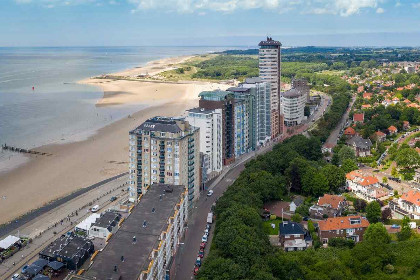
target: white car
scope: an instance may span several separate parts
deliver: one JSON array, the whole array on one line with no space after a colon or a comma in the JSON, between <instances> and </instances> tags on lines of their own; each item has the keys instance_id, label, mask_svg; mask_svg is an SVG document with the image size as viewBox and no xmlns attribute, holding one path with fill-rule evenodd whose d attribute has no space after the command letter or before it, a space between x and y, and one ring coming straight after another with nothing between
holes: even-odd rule
<instances>
[{"instance_id":1,"label":"white car","mask_svg":"<svg viewBox=\"0 0 420 280\"><path fill-rule=\"evenodd\" d=\"M203 235L202 240L202 242L207 242L208 238L206 235Z\"/></svg>"},{"instance_id":2,"label":"white car","mask_svg":"<svg viewBox=\"0 0 420 280\"><path fill-rule=\"evenodd\" d=\"M20 275L17 273L13 275L11 279L12 280L17 280L18 279Z\"/></svg>"},{"instance_id":3,"label":"white car","mask_svg":"<svg viewBox=\"0 0 420 280\"><path fill-rule=\"evenodd\" d=\"M208 197L209 195L209 197L213 195L213 190L209 190L207 194Z\"/></svg>"},{"instance_id":4,"label":"white car","mask_svg":"<svg viewBox=\"0 0 420 280\"><path fill-rule=\"evenodd\" d=\"M207 237L209 233L209 229L206 228L204 232L206 236L207 234Z\"/></svg>"}]
</instances>

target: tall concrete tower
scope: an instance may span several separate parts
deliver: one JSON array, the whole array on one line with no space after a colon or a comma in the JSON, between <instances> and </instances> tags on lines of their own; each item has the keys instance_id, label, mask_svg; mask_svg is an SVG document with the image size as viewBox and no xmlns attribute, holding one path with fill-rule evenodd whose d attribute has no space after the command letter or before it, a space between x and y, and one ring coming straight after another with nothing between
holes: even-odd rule
<instances>
[{"instance_id":1,"label":"tall concrete tower","mask_svg":"<svg viewBox=\"0 0 420 280\"><path fill-rule=\"evenodd\" d=\"M280 103L281 75L281 48L282 44L278 41L273 40L270 36L264 41L259 42L259 75L262 81L271 83L271 92L270 96L271 110L271 137L275 138L283 132L283 120Z\"/></svg>"}]
</instances>

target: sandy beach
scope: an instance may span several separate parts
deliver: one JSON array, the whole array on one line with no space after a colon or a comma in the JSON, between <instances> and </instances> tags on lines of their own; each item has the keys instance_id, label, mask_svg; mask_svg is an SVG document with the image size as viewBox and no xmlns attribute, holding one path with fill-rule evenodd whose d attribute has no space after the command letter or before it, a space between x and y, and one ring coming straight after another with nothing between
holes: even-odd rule
<instances>
[{"instance_id":1,"label":"sandy beach","mask_svg":"<svg viewBox=\"0 0 420 280\"><path fill-rule=\"evenodd\" d=\"M48 145L37 148L38 151L52 154L52 156L32 156L30 161L0 176L0 225L41 206L53 200L66 195L80 188L86 187L99 181L128 170L128 132L139 125L148 118L159 115L164 116L178 116L183 115L186 109L198 106L198 95L202 90L223 89L229 86L211 83L197 82L173 83L150 81L137 81L114 79L98 79L90 78L80 82L99 87L104 91L104 96L96 102L96 106L112 106L118 104L138 104L147 105L146 108L128 117L113 123L101 129L94 135L83 141L65 144ZM112 74L116 76L135 77L146 73L150 76L155 75L162 71L173 69L174 65L190 58L184 56L151 62L144 67L139 67Z\"/></svg>"}]
</instances>

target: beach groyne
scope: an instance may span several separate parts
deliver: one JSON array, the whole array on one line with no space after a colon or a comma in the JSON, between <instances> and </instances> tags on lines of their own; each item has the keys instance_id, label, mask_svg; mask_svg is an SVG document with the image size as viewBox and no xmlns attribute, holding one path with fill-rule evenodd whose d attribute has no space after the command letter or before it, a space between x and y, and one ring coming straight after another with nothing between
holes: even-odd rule
<instances>
[{"instance_id":1,"label":"beach groyne","mask_svg":"<svg viewBox=\"0 0 420 280\"><path fill-rule=\"evenodd\" d=\"M5 150L13 152L28 154L39 155L50 156L53 154L42 152L40 152L33 150L21 148L7 145L8 144L4 144L3 146L2 144L2 150Z\"/></svg>"}]
</instances>

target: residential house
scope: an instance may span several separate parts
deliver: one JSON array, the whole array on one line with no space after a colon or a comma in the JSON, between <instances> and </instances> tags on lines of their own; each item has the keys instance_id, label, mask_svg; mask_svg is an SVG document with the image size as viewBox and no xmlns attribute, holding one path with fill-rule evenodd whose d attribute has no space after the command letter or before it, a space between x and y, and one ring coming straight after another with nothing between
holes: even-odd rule
<instances>
[{"instance_id":1,"label":"residential house","mask_svg":"<svg viewBox=\"0 0 420 280\"><path fill-rule=\"evenodd\" d=\"M403 129L406 130L410 129L410 123L407 121L403 121Z\"/></svg>"},{"instance_id":2,"label":"residential house","mask_svg":"<svg viewBox=\"0 0 420 280\"><path fill-rule=\"evenodd\" d=\"M374 136L377 142L381 142L385 141L386 137L386 134L381 131L376 131L378 132L375 132Z\"/></svg>"},{"instance_id":3,"label":"residential house","mask_svg":"<svg viewBox=\"0 0 420 280\"><path fill-rule=\"evenodd\" d=\"M344 130L344 134L347 138L347 139L351 138L356 135L356 130L355 132L354 128L350 127L348 127Z\"/></svg>"},{"instance_id":4,"label":"residential house","mask_svg":"<svg viewBox=\"0 0 420 280\"><path fill-rule=\"evenodd\" d=\"M355 113L353 116L353 122L357 123L358 122L363 123L364 121L364 113Z\"/></svg>"},{"instance_id":5,"label":"residential house","mask_svg":"<svg viewBox=\"0 0 420 280\"><path fill-rule=\"evenodd\" d=\"M384 105L386 107L392 104L392 101L390 99L386 99L382 101L382 105Z\"/></svg>"},{"instance_id":6,"label":"residential house","mask_svg":"<svg viewBox=\"0 0 420 280\"><path fill-rule=\"evenodd\" d=\"M413 179L416 183L420 183L420 168L418 168L415 170L415 174ZM419 153L420 151L420 149L418 148L416 148L417 152ZM417 149L418 149L419 149L418 151Z\"/></svg>"},{"instance_id":7,"label":"residential house","mask_svg":"<svg viewBox=\"0 0 420 280\"><path fill-rule=\"evenodd\" d=\"M366 99L370 100L372 97L372 93L366 92L364 93L363 94L363 98Z\"/></svg>"},{"instance_id":8,"label":"residential house","mask_svg":"<svg viewBox=\"0 0 420 280\"><path fill-rule=\"evenodd\" d=\"M286 251L300 251L312 246L312 240L310 235L306 229L299 223L285 221L279 224L279 242L282 248Z\"/></svg>"},{"instance_id":9,"label":"residential house","mask_svg":"<svg viewBox=\"0 0 420 280\"><path fill-rule=\"evenodd\" d=\"M297 207L298 207L303 204L304 200L303 197L299 196L298 196L290 203L289 207L289 211L294 213L296 211Z\"/></svg>"},{"instance_id":10,"label":"residential house","mask_svg":"<svg viewBox=\"0 0 420 280\"><path fill-rule=\"evenodd\" d=\"M324 245L327 245L329 240L332 238L342 238L351 239L356 243L363 240L363 236L365 231L369 225L368 221L365 217L357 216L347 216L343 217L330 218L318 222L318 230L320 239Z\"/></svg>"},{"instance_id":11,"label":"residential house","mask_svg":"<svg viewBox=\"0 0 420 280\"><path fill-rule=\"evenodd\" d=\"M334 217L341 216L343 212L347 207L347 202L345 198L340 195L336 195L326 194L319 198L317 204L311 206L309 210L311 218L319 219L323 219L325 215L329 217Z\"/></svg>"},{"instance_id":12,"label":"residential house","mask_svg":"<svg viewBox=\"0 0 420 280\"><path fill-rule=\"evenodd\" d=\"M365 139L357 135L347 140L346 143L348 146L353 148L357 157L363 157L370 156L371 154L370 149L371 151L372 143L370 139Z\"/></svg>"},{"instance_id":13,"label":"residential house","mask_svg":"<svg viewBox=\"0 0 420 280\"><path fill-rule=\"evenodd\" d=\"M394 126L390 126L388 129L389 134L392 135L396 134L398 131L398 129Z\"/></svg>"},{"instance_id":14,"label":"residential house","mask_svg":"<svg viewBox=\"0 0 420 280\"><path fill-rule=\"evenodd\" d=\"M359 86L357 89L358 93L360 93L364 91L364 86Z\"/></svg>"},{"instance_id":15,"label":"residential house","mask_svg":"<svg viewBox=\"0 0 420 280\"><path fill-rule=\"evenodd\" d=\"M414 219L420 219L420 191L413 189L405 193L399 198L393 200L389 202L389 206L393 213L393 217L397 218L401 218L405 216L409 216L409 218Z\"/></svg>"},{"instance_id":16,"label":"residential house","mask_svg":"<svg viewBox=\"0 0 420 280\"><path fill-rule=\"evenodd\" d=\"M360 107L363 109L370 109L373 107L369 104L364 104Z\"/></svg>"},{"instance_id":17,"label":"residential house","mask_svg":"<svg viewBox=\"0 0 420 280\"><path fill-rule=\"evenodd\" d=\"M369 202L376 200L385 199L392 195L388 190L380 186L379 181L376 177L366 175L360 170L355 170L346 174L346 183L347 189L355 194L356 196Z\"/></svg>"},{"instance_id":18,"label":"residential house","mask_svg":"<svg viewBox=\"0 0 420 280\"><path fill-rule=\"evenodd\" d=\"M392 102L394 105L399 103L399 101L400 101L398 97L394 97L392 100Z\"/></svg>"},{"instance_id":19,"label":"residential house","mask_svg":"<svg viewBox=\"0 0 420 280\"><path fill-rule=\"evenodd\" d=\"M325 143L322 147L322 153L332 153L332 149L334 148L334 144L330 143Z\"/></svg>"}]
</instances>

